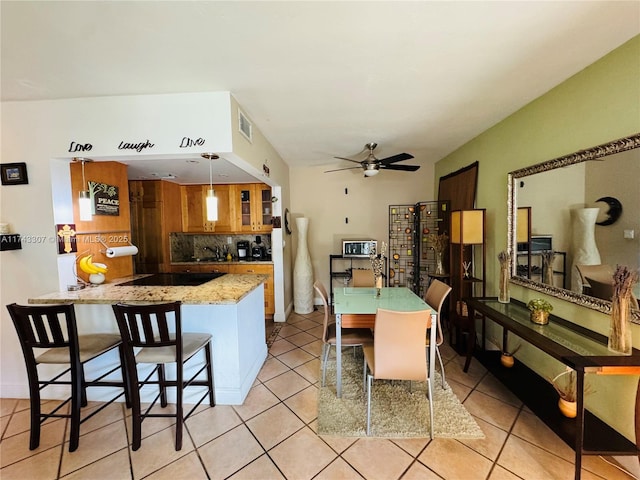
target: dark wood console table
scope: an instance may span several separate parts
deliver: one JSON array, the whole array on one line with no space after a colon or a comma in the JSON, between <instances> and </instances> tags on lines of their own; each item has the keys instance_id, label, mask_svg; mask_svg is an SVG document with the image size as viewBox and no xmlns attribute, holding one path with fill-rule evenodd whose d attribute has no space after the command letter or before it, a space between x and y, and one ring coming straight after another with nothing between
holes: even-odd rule
<instances>
[{"instance_id":1,"label":"dark wood console table","mask_svg":"<svg viewBox=\"0 0 640 480\"><path fill-rule=\"evenodd\" d=\"M640 455L640 451L636 445L584 408L584 378L586 373L640 375L640 351L633 348L633 354L629 356L615 354L607 349L607 337L552 315L548 325L537 325L529 320L529 311L523 303L513 300L507 304L499 303L496 298L466 298L470 317L474 319L474 312L483 315L481 349L474 355L491 373L510 389L542 420L570 446L575 450L575 479L580 480L582 455ZM503 327L503 349L507 349L509 331L556 359L575 370L577 381L577 416L574 420L563 417L557 407L558 396L551 384L519 361L513 368L503 368L499 362L500 352L490 352L486 350L485 322L487 318ZM636 432L640 420L636 411ZM640 403L637 397L636 406Z\"/></svg>"}]
</instances>

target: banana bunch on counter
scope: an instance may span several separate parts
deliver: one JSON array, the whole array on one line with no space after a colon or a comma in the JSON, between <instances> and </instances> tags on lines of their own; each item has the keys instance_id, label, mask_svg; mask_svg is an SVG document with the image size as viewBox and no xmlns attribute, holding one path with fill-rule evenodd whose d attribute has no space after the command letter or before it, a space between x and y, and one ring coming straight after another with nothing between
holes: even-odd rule
<instances>
[{"instance_id":1,"label":"banana bunch on counter","mask_svg":"<svg viewBox=\"0 0 640 480\"><path fill-rule=\"evenodd\" d=\"M100 284L104 282L106 277L105 276L108 270L107 264L99 263L94 263L92 260L93 255L89 254L81 258L78 263L80 269L85 273L89 274L89 282L93 284Z\"/></svg>"},{"instance_id":2,"label":"banana bunch on counter","mask_svg":"<svg viewBox=\"0 0 640 480\"><path fill-rule=\"evenodd\" d=\"M93 263L92 260L93 255L90 254L85 256L80 259L79 264L80 269L84 272L88 274L92 274L101 273L103 274L107 272L107 265L100 263Z\"/></svg>"}]
</instances>

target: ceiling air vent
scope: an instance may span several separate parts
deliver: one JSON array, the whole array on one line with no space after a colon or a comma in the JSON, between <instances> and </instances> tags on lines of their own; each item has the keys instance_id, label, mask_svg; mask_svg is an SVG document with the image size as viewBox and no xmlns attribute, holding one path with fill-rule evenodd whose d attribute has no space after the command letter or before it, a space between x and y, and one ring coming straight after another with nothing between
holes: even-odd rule
<instances>
[{"instance_id":1,"label":"ceiling air vent","mask_svg":"<svg viewBox=\"0 0 640 480\"><path fill-rule=\"evenodd\" d=\"M246 116L241 110L238 110L239 124L239 130L251 143L252 139L252 124Z\"/></svg>"}]
</instances>

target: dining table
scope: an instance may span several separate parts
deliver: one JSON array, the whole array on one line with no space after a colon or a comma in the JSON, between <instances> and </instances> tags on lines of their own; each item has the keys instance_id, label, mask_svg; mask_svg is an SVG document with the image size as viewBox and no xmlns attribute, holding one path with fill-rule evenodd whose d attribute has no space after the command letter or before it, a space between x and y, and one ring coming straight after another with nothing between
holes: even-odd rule
<instances>
[{"instance_id":1,"label":"dining table","mask_svg":"<svg viewBox=\"0 0 640 480\"><path fill-rule=\"evenodd\" d=\"M431 309L432 326L437 321L436 314L437 310L430 306L420 297L407 287L383 287L379 289L371 287L339 287L334 290L334 308L336 328L336 394L339 399L342 394L342 328L374 328L376 312L379 308L398 311L415 311Z\"/></svg>"}]
</instances>

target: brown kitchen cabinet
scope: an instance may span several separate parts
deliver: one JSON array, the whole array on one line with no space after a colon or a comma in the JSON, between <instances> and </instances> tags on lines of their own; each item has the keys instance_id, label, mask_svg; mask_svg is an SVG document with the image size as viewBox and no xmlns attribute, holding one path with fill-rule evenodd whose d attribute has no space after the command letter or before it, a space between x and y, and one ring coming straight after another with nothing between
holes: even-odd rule
<instances>
[{"instance_id":1,"label":"brown kitchen cabinet","mask_svg":"<svg viewBox=\"0 0 640 480\"><path fill-rule=\"evenodd\" d=\"M132 243L138 247L138 254L133 257L135 273L156 273L169 271L170 265L170 252L169 233L181 229L180 214L180 186L174 183L158 180L129 181L129 190L131 221L131 231Z\"/></svg>"},{"instance_id":2,"label":"brown kitchen cabinet","mask_svg":"<svg viewBox=\"0 0 640 480\"><path fill-rule=\"evenodd\" d=\"M234 194L234 185L220 184L213 187L216 196L218 200L218 221L206 221L206 196L210 186L208 185L185 185L181 187L182 191L182 231L190 233L233 233L236 227L237 217L235 209Z\"/></svg>"},{"instance_id":3,"label":"brown kitchen cabinet","mask_svg":"<svg viewBox=\"0 0 640 480\"><path fill-rule=\"evenodd\" d=\"M268 278L264 285L264 294L265 316L269 317L273 317L275 310L274 285L274 273L273 265L269 264L231 264L229 273L238 274L261 274L268 275Z\"/></svg>"},{"instance_id":4,"label":"brown kitchen cabinet","mask_svg":"<svg viewBox=\"0 0 640 480\"><path fill-rule=\"evenodd\" d=\"M249 233L270 233L272 230L272 215L271 188L265 184L257 183L259 184L245 184L235 185L236 222L238 223L235 231Z\"/></svg>"},{"instance_id":5,"label":"brown kitchen cabinet","mask_svg":"<svg viewBox=\"0 0 640 480\"><path fill-rule=\"evenodd\" d=\"M171 265L170 270L171 273L230 273L230 269L231 265L217 262L203 262L196 264L175 264Z\"/></svg>"},{"instance_id":6,"label":"brown kitchen cabinet","mask_svg":"<svg viewBox=\"0 0 640 480\"><path fill-rule=\"evenodd\" d=\"M175 264L170 266L170 273L202 273L201 265L186 264L184 265L175 265Z\"/></svg>"},{"instance_id":7,"label":"brown kitchen cabinet","mask_svg":"<svg viewBox=\"0 0 640 480\"><path fill-rule=\"evenodd\" d=\"M205 204L203 189L203 185L182 185L181 190L182 218L182 231L198 233L205 231L205 218L204 214Z\"/></svg>"}]
</instances>

